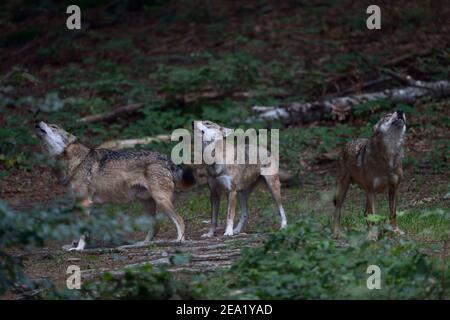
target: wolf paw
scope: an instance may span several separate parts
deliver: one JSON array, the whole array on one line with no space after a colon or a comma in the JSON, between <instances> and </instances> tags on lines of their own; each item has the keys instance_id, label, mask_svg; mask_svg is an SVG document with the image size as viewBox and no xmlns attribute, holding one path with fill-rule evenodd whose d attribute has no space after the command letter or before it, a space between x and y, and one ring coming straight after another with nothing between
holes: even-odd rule
<instances>
[{"instance_id":1,"label":"wolf paw","mask_svg":"<svg viewBox=\"0 0 450 320\"><path fill-rule=\"evenodd\" d=\"M206 233L201 235L202 238L210 238L214 236L215 234L215 232L211 230L210 231Z\"/></svg>"},{"instance_id":2,"label":"wolf paw","mask_svg":"<svg viewBox=\"0 0 450 320\"><path fill-rule=\"evenodd\" d=\"M224 234L224 236L233 236L233 229L231 228L228 229L228 227Z\"/></svg>"},{"instance_id":3,"label":"wolf paw","mask_svg":"<svg viewBox=\"0 0 450 320\"><path fill-rule=\"evenodd\" d=\"M73 251L80 252L81 252L85 249L82 247L74 246L70 244L71 245L66 245L62 246L62 250L69 252L75 252Z\"/></svg>"},{"instance_id":4,"label":"wolf paw","mask_svg":"<svg viewBox=\"0 0 450 320\"><path fill-rule=\"evenodd\" d=\"M241 228L234 228L233 233L235 235L242 233L241 232Z\"/></svg>"},{"instance_id":5,"label":"wolf paw","mask_svg":"<svg viewBox=\"0 0 450 320\"><path fill-rule=\"evenodd\" d=\"M67 251L71 251L72 248L76 248L71 244L67 245L63 245L61 248L62 250Z\"/></svg>"},{"instance_id":6,"label":"wolf paw","mask_svg":"<svg viewBox=\"0 0 450 320\"><path fill-rule=\"evenodd\" d=\"M83 248L73 247L67 250L71 252L75 251L78 252L81 252L85 249Z\"/></svg>"},{"instance_id":7,"label":"wolf paw","mask_svg":"<svg viewBox=\"0 0 450 320\"><path fill-rule=\"evenodd\" d=\"M62 248L62 250L67 251L76 251L80 252L84 250L86 244L84 240L80 239L79 241L75 241L68 245L64 245Z\"/></svg>"}]
</instances>

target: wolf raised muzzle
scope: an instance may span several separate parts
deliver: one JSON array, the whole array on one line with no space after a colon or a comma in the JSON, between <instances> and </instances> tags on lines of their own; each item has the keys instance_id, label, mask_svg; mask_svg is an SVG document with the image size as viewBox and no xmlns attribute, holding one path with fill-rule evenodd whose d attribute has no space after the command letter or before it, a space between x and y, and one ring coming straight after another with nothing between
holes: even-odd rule
<instances>
[{"instance_id":1,"label":"wolf raised muzzle","mask_svg":"<svg viewBox=\"0 0 450 320\"><path fill-rule=\"evenodd\" d=\"M184 241L185 231L185 225L182 217L175 212L172 200L176 186L185 187L195 184L192 172L175 165L169 158L159 153L145 150L114 151L106 149L91 149L80 143L76 137L58 126L40 121L35 122L35 132L41 143L44 152L47 156L58 160L62 165L60 179L71 194L80 200L80 204L86 208L95 203L126 203L136 200L140 201L153 223L153 227L147 234L145 240L131 246L140 246L148 244L158 231L159 227L156 221L156 208L160 207L173 221L177 230L177 241ZM72 250L83 250L85 246L85 238L83 235Z\"/></svg>"},{"instance_id":2,"label":"wolf raised muzzle","mask_svg":"<svg viewBox=\"0 0 450 320\"><path fill-rule=\"evenodd\" d=\"M227 212L227 221L224 235L229 236L240 233L248 219L248 197L257 184L263 180L270 191L277 206L278 213L280 218L280 228L285 228L287 225L287 220L281 199L281 185L278 173L268 174L264 169L266 164L262 163L260 158L254 163L249 163L249 153L267 154L269 162L278 161L278 158L271 155L265 147L244 142L242 146L228 146L225 141L228 136L233 134L233 130L219 125L210 121L193 121L194 134L201 135L202 146L204 150L209 149L211 150L216 148L223 152L218 152L220 156L215 153L215 157L222 157L218 161L210 164L205 163L205 167L208 174L208 184L210 189L211 205L211 229L202 236L211 237L215 235L217 227L219 206L221 197L224 192L227 196L228 203ZM227 161L230 150L226 148L233 148L233 155L238 154L238 149L241 148L247 160L243 163L238 163ZM241 213L239 221L234 229L234 218L237 201L239 201Z\"/></svg>"},{"instance_id":3,"label":"wolf raised muzzle","mask_svg":"<svg viewBox=\"0 0 450 320\"><path fill-rule=\"evenodd\" d=\"M349 185L354 182L365 191L366 197L365 216L375 213L375 195L388 190L390 217L390 221L393 231L397 234L404 234L397 226L396 214L397 204L398 189L403 176L402 164L403 154L402 146L406 129L406 118L405 113L401 110L384 115L375 125L373 129L373 136L369 139L357 139L347 143L343 150L339 163L339 171L336 184L336 191L334 199L335 209L333 215L333 232L336 237L340 235L340 229L341 209L346 196ZM374 239L378 236L373 229L369 234L370 238ZM368 226L371 228L373 223L368 220Z\"/></svg>"}]
</instances>

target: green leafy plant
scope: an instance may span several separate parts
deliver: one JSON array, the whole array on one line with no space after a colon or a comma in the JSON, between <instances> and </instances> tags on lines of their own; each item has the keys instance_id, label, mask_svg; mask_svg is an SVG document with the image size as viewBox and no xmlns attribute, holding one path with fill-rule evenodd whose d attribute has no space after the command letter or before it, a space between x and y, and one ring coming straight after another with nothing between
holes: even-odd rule
<instances>
[{"instance_id":1,"label":"green leafy plant","mask_svg":"<svg viewBox=\"0 0 450 320\"><path fill-rule=\"evenodd\" d=\"M136 230L147 230L151 225L148 219L142 217L134 220L119 213L114 214L96 214L95 218L76 219L76 213L82 211L82 209L69 203L47 210L17 213L13 212L0 202L0 295L4 294L7 290L13 288L24 287L30 290L36 288L36 284L30 281L23 272L20 259L7 252L9 248L25 248L42 247L47 240L65 240L77 238L81 234L87 234L94 235L95 239L107 242L117 243L120 238L129 233Z\"/></svg>"},{"instance_id":2,"label":"green leafy plant","mask_svg":"<svg viewBox=\"0 0 450 320\"><path fill-rule=\"evenodd\" d=\"M216 282L209 285L210 290L221 297L245 299L391 299L438 299L449 298L450 270L444 263L426 256L411 242L389 238L386 233L379 241L374 242L366 240L366 232L353 231L347 237L347 244L339 247L330 237L331 231L308 216L304 216L285 230L270 235L263 246L246 250L241 258ZM370 290L366 287L367 275L366 271L369 265L378 265L381 270L381 290Z\"/></svg>"}]
</instances>

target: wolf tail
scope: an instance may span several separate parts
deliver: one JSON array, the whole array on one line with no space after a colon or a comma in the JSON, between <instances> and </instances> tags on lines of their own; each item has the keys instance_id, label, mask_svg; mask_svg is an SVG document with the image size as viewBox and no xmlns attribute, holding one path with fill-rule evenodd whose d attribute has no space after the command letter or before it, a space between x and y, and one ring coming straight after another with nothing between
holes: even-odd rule
<instances>
[{"instance_id":1,"label":"wolf tail","mask_svg":"<svg viewBox=\"0 0 450 320\"><path fill-rule=\"evenodd\" d=\"M176 166L176 167L173 172L174 174L174 180L177 184L183 188L186 188L191 186L195 184L196 180L192 169L187 167Z\"/></svg>"},{"instance_id":2,"label":"wolf tail","mask_svg":"<svg viewBox=\"0 0 450 320\"><path fill-rule=\"evenodd\" d=\"M299 183L298 174L296 177L296 174L290 171L280 168L278 172L278 175L281 183L283 183L283 185L289 186L293 186Z\"/></svg>"}]
</instances>

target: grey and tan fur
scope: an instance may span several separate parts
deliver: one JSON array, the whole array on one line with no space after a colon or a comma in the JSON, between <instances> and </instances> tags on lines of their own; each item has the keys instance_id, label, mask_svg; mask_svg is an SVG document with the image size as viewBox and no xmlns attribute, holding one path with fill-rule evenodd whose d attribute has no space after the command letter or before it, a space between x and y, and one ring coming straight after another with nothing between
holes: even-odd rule
<instances>
[{"instance_id":1,"label":"grey and tan fur","mask_svg":"<svg viewBox=\"0 0 450 320\"><path fill-rule=\"evenodd\" d=\"M134 200L142 202L145 211L153 222L153 227L148 233L144 241L139 242L133 246L146 245L155 235L159 228L155 220L156 206L160 207L172 220L175 224L177 229L177 241L184 240L185 226L182 217L175 212L172 200L174 192L176 186L184 187L194 183L192 172L183 169L175 165L165 156L156 152L141 150L113 151L106 149L90 149L78 141L76 137L56 125L49 125L42 121L35 121L35 131L47 156L56 159L62 164L61 179L70 193L80 200L80 204L87 209L92 204L109 202L114 203L127 203ZM85 246L85 239L83 235L76 245L70 250L83 250Z\"/></svg>"},{"instance_id":2,"label":"grey and tan fur","mask_svg":"<svg viewBox=\"0 0 450 320\"><path fill-rule=\"evenodd\" d=\"M225 158L220 162L208 165L206 167L208 174L208 183L211 194L211 226L209 232L202 236L211 237L215 235L217 226L217 219L221 195L226 192L228 198L227 219L226 227L224 235L229 236L240 233L246 223L248 216L248 206L247 204L249 195L256 185L263 180L266 184L271 193L273 198L276 203L281 222L281 228L286 227L287 223L286 215L281 202L281 186L278 174L268 175L262 175L262 165L260 161L255 164L246 163L242 164L226 163ZM196 131L202 135L203 148L212 144L224 148L223 157L226 157L225 138L232 130L209 121L193 121L194 134ZM241 210L240 218L236 228L233 228L236 204L237 200L239 201ZM265 147L245 144L247 156L249 150L254 152ZM277 161L272 156L270 161ZM263 151L267 152L267 148Z\"/></svg>"},{"instance_id":3,"label":"grey and tan fur","mask_svg":"<svg viewBox=\"0 0 450 320\"><path fill-rule=\"evenodd\" d=\"M396 210L398 189L403 176L402 163L403 155L402 146L406 129L406 118L403 111L399 110L395 112L387 114L381 118L375 126L373 136L369 139L357 139L350 142L344 147L339 164L339 172L336 185L335 204L335 210L333 214L333 231L335 236L339 236L340 228L341 208L345 198L350 183L354 182L364 190L366 194L365 216L375 213L375 194L388 191L390 217L390 221L393 231L398 234L404 233L398 228L396 218ZM378 235L371 229L368 236L373 239ZM373 223L368 222L369 229Z\"/></svg>"}]
</instances>

